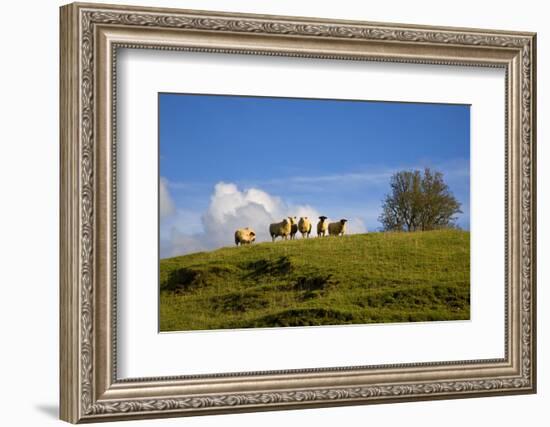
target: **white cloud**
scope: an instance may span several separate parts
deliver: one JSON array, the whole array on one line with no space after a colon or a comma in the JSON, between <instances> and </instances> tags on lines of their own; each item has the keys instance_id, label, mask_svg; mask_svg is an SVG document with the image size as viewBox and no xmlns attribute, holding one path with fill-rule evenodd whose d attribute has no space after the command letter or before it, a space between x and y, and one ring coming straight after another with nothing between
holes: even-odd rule
<instances>
[{"instance_id":1,"label":"white cloud","mask_svg":"<svg viewBox=\"0 0 550 427\"><path fill-rule=\"evenodd\" d=\"M235 184L221 182L215 186L208 209L202 218L204 229L204 239L208 247L216 247L229 245L234 243L233 238L234 231L239 228L249 227L255 230L257 235L256 241L270 241L269 230L269 223L279 221L288 216L307 216L314 217L320 215L314 208L304 205L295 206L286 204L281 198L271 195L266 192L256 188L252 188L241 191Z\"/></svg>"},{"instance_id":2,"label":"white cloud","mask_svg":"<svg viewBox=\"0 0 550 427\"><path fill-rule=\"evenodd\" d=\"M175 213L175 205L167 187L167 182L165 178L161 177L159 184L159 207L160 219L165 218Z\"/></svg>"},{"instance_id":3,"label":"white cloud","mask_svg":"<svg viewBox=\"0 0 550 427\"><path fill-rule=\"evenodd\" d=\"M349 218L347 225L347 233L350 234L355 234L366 233L367 229L364 222L360 217Z\"/></svg>"},{"instance_id":4,"label":"white cloud","mask_svg":"<svg viewBox=\"0 0 550 427\"><path fill-rule=\"evenodd\" d=\"M215 185L208 208L202 213L176 207L165 184L163 200L170 202L172 207L169 214L161 217L160 244L161 258L176 256L188 253L215 249L220 247L234 245L234 233L237 228L249 227L255 230L257 235L256 242L270 241L269 230L269 223L277 222L288 216L308 216L315 225L318 217L322 214L327 214L310 205L288 203L280 197L272 195L258 188L241 189L234 183L219 182ZM363 233L367 232L363 217L351 214L348 218L348 234ZM329 218L329 221L337 221L339 218Z\"/></svg>"},{"instance_id":5,"label":"white cloud","mask_svg":"<svg viewBox=\"0 0 550 427\"><path fill-rule=\"evenodd\" d=\"M335 174L315 176L297 176L289 178L287 181L298 183L305 183L317 185L327 183L335 183L339 185L343 185L355 182L364 183L378 184L387 182L391 175L391 171L384 170L386 171L372 172L351 173L343 174Z\"/></svg>"},{"instance_id":6,"label":"white cloud","mask_svg":"<svg viewBox=\"0 0 550 427\"><path fill-rule=\"evenodd\" d=\"M181 255L188 253L197 252L207 250L206 246L203 242L199 235L187 235L183 233L176 228L172 228L171 233L168 239L160 241L160 257L163 258Z\"/></svg>"},{"instance_id":7,"label":"white cloud","mask_svg":"<svg viewBox=\"0 0 550 427\"><path fill-rule=\"evenodd\" d=\"M401 170L423 170L427 167L443 172L446 181L459 180L469 180L470 170L469 159L458 158L445 162L434 164L429 163L425 164L407 164L384 168L374 166L370 166L368 170L349 173L302 176L293 176L250 182L250 185L255 185L274 189L278 190L283 189L294 191L306 190L310 193L324 193L330 186L343 189L356 191L357 187L373 189L378 188L387 189L391 176Z\"/></svg>"},{"instance_id":8,"label":"white cloud","mask_svg":"<svg viewBox=\"0 0 550 427\"><path fill-rule=\"evenodd\" d=\"M257 234L257 242L270 240L269 231L269 223L279 221L288 216L307 216L311 218L317 218L320 214L314 207L307 205L295 205L287 203L279 197L270 194L258 188L251 188L242 190L232 183L219 182L214 188L208 208L201 216L200 227L197 220L198 214L181 209L173 209L170 215L161 218L161 257L169 257L197 251L213 249L234 244L234 233L237 228L249 227L255 230ZM172 200L165 185L165 200Z\"/></svg>"}]
</instances>

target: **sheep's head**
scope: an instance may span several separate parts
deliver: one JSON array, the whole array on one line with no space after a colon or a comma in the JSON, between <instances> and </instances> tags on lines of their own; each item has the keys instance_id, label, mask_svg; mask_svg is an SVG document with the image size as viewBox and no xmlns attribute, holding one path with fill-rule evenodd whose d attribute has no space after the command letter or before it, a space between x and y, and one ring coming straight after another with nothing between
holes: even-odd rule
<instances>
[{"instance_id":1,"label":"sheep's head","mask_svg":"<svg viewBox=\"0 0 550 427\"><path fill-rule=\"evenodd\" d=\"M295 224L296 222L296 216L293 217L289 216L288 219L290 220L290 224Z\"/></svg>"},{"instance_id":2,"label":"sheep's head","mask_svg":"<svg viewBox=\"0 0 550 427\"><path fill-rule=\"evenodd\" d=\"M255 232L251 231L249 234L250 238L250 241L254 242L255 240L255 236L256 236Z\"/></svg>"},{"instance_id":3,"label":"sheep's head","mask_svg":"<svg viewBox=\"0 0 550 427\"><path fill-rule=\"evenodd\" d=\"M320 216L319 219L323 222L328 218L325 216Z\"/></svg>"},{"instance_id":4,"label":"sheep's head","mask_svg":"<svg viewBox=\"0 0 550 427\"><path fill-rule=\"evenodd\" d=\"M348 220L346 219L341 219L340 222L343 226Z\"/></svg>"}]
</instances>

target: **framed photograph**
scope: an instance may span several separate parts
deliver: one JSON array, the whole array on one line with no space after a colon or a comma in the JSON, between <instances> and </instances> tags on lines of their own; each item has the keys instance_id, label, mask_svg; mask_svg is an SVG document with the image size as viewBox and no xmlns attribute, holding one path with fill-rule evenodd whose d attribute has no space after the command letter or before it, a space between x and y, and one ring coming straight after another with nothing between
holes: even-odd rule
<instances>
[{"instance_id":1,"label":"framed photograph","mask_svg":"<svg viewBox=\"0 0 550 427\"><path fill-rule=\"evenodd\" d=\"M535 131L536 36L531 33L87 4L72 4L61 7L61 213L60 354L61 418L72 423L527 393L536 392L536 234Z\"/></svg>"}]
</instances>

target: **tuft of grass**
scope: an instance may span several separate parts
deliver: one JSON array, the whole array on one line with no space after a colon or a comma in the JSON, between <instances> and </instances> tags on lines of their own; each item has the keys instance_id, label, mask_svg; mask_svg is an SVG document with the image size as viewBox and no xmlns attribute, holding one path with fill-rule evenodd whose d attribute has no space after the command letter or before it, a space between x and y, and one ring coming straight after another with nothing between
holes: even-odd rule
<instances>
[{"instance_id":1,"label":"tuft of grass","mask_svg":"<svg viewBox=\"0 0 550 427\"><path fill-rule=\"evenodd\" d=\"M470 316L470 233L458 230L439 230L426 232L400 233L372 233L339 237L300 239L227 248L160 260L160 331L352 324L454 320L467 320Z\"/></svg>"}]
</instances>

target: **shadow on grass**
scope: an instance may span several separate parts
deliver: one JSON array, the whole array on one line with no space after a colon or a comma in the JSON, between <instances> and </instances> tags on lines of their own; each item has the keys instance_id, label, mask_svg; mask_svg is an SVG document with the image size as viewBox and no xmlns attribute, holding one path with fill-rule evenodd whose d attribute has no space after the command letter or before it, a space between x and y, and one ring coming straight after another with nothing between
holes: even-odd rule
<instances>
[{"instance_id":1,"label":"shadow on grass","mask_svg":"<svg viewBox=\"0 0 550 427\"><path fill-rule=\"evenodd\" d=\"M259 279L266 275L275 276L283 276L291 273L293 268L292 263L288 256L281 256L275 260L261 259L246 264L245 268L251 272L246 276L255 279Z\"/></svg>"},{"instance_id":2,"label":"shadow on grass","mask_svg":"<svg viewBox=\"0 0 550 427\"><path fill-rule=\"evenodd\" d=\"M161 290L166 290L184 292L191 291L208 286L227 274L234 272L235 268L231 266L209 265L204 266L179 268L171 272L167 280L161 286Z\"/></svg>"}]
</instances>

